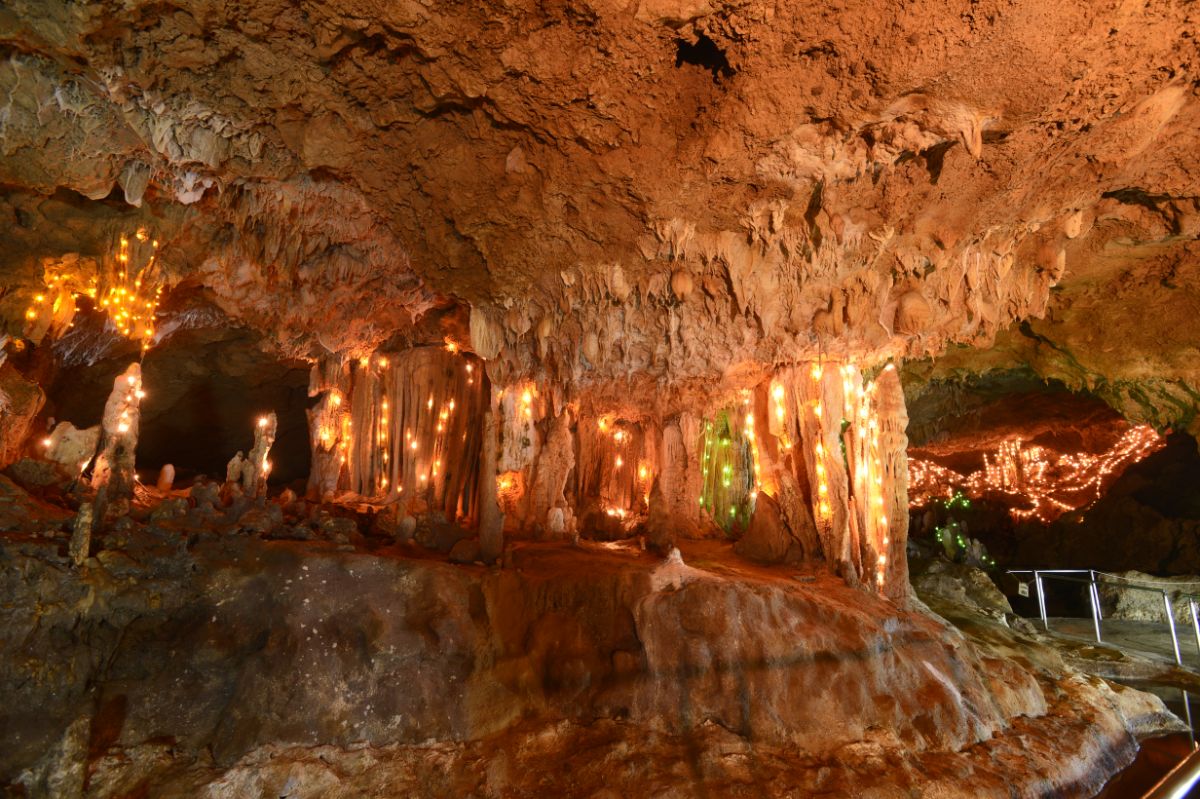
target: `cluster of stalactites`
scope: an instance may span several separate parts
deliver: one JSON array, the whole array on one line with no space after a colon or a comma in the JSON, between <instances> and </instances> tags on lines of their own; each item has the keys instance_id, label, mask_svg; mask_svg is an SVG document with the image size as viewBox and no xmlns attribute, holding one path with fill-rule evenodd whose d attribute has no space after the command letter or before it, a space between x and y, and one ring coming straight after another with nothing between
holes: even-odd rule
<instances>
[{"instance_id":1,"label":"cluster of stalactites","mask_svg":"<svg viewBox=\"0 0 1200 799\"><path fill-rule=\"evenodd\" d=\"M753 512L761 475L755 429L755 417L751 401L751 392L746 390L740 402L705 421L699 447L702 490L699 499L700 508L717 525L727 531L746 528Z\"/></svg>"},{"instance_id":2,"label":"cluster of stalactites","mask_svg":"<svg viewBox=\"0 0 1200 799\"><path fill-rule=\"evenodd\" d=\"M888 364L872 382L854 364L828 362L807 364L778 372L770 386L769 432L778 440L783 466L806 484L819 544L824 557L890 594L903 593L907 580L903 555L907 532L906 413L897 371Z\"/></svg>"},{"instance_id":3,"label":"cluster of stalactites","mask_svg":"<svg viewBox=\"0 0 1200 799\"><path fill-rule=\"evenodd\" d=\"M578 491L582 499L596 502L604 512L623 518L630 514L641 514L647 511L651 489L659 469L659 443L662 432L650 422L630 420L610 415L582 417L579 427Z\"/></svg>"},{"instance_id":4,"label":"cluster of stalactites","mask_svg":"<svg viewBox=\"0 0 1200 799\"><path fill-rule=\"evenodd\" d=\"M475 515L482 436L481 423L488 404L484 378L475 358L439 347L420 347L393 354L378 353L370 357L316 365L309 393L321 397L309 414L313 461L310 490L322 499L346 493L385 502L404 501L416 510L443 512L450 519Z\"/></svg>"},{"instance_id":5,"label":"cluster of stalactites","mask_svg":"<svg viewBox=\"0 0 1200 799\"><path fill-rule=\"evenodd\" d=\"M56 339L72 327L81 301L106 315L110 328L125 338L140 342L143 352L149 349L155 337L157 312L164 288L160 278L158 266L158 242L143 228L131 236L121 235L110 254L99 263L76 256L47 262L44 272L44 289L35 294L25 314L25 335L39 341L46 335Z\"/></svg>"}]
</instances>

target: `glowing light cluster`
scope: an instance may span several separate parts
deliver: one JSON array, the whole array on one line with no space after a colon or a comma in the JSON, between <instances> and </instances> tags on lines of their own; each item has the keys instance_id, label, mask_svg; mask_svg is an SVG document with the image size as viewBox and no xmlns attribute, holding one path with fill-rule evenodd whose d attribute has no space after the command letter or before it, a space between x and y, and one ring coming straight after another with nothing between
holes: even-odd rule
<instances>
[{"instance_id":1,"label":"glowing light cluster","mask_svg":"<svg viewBox=\"0 0 1200 799\"><path fill-rule=\"evenodd\" d=\"M1015 519L1035 519L1047 524L1064 513L1089 506L1102 496L1104 491L1122 471L1163 446L1163 438L1148 425L1130 427L1112 447L1101 453L1059 453L1044 447L1027 445L1018 438L1003 442L994 455L983 455L983 468L965 476L927 460L912 458L908 461L911 505L922 508L935 499L951 498L959 491L976 498L990 497L1009 505Z\"/></svg>"},{"instance_id":2,"label":"glowing light cluster","mask_svg":"<svg viewBox=\"0 0 1200 799\"><path fill-rule=\"evenodd\" d=\"M142 351L149 350L155 331L155 321L163 287L155 278L159 242L152 239L144 229L140 229L131 237L122 234L114 254L104 263L100 274L89 278L71 271L60 265L48 268L45 280L45 290L36 294L25 313L26 322L35 328L49 319L49 324L64 327L74 327L73 319L77 309L76 301L85 296L91 300L96 309L104 313L115 331L124 337L142 342Z\"/></svg>"}]
</instances>

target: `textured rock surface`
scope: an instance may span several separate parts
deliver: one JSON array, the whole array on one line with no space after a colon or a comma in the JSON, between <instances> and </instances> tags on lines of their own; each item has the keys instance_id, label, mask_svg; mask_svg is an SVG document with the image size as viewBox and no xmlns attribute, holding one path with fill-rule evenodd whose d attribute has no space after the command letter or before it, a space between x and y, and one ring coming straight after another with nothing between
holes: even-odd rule
<instances>
[{"instance_id":1,"label":"textured rock surface","mask_svg":"<svg viewBox=\"0 0 1200 799\"><path fill-rule=\"evenodd\" d=\"M1065 287L1029 346L1071 354L1021 354L1076 384L1106 378L1114 401L1157 419L1186 417L1195 375L1186 347L1154 359L1152 349L1180 318L1174 310L1145 326L1137 309L1164 303L1186 316L1191 284L1179 267L1194 256L1197 104L1190 60L1194 11L1170 4L1147 11L1069 3L1050 17L1034 3L942 8L931 30L926 9L865 3L795 9L756 4L523 7L485 4L452 13L405 5L370 15L346 1L283 11L271 4L179 3L169 15L151 4L21 2L7 6L0 27L11 56L0 71L6 96L2 178L17 226L3 267L32 293L32 258L103 255L105 235L63 236L53 228L97 219L155 222L169 281L198 275L229 315L269 332L291 353L372 348L450 293L472 302L471 328L489 339L473 343L506 373L540 371L579 385L668 376L675 385L730 377L732 370L832 349L868 354L936 352L945 342L985 343L1016 318L1046 315L1052 285ZM61 186L98 199L112 190L139 209L94 211L45 197ZM1128 315L1101 312L1115 286Z\"/></svg>"},{"instance_id":2,"label":"textured rock surface","mask_svg":"<svg viewBox=\"0 0 1200 799\"><path fill-rule=\"evenodd\" d=\"M1129 700L1050 661L1027 668L978 648L933 618L897 609L823 576L810 583L731 560L726 546L706 545L688 550L687 565L671 566L636 550L533 545L514 550L509 568L493 570L335 550L327 546L228 538L187 547L184 539L154 530L117 550L105 545L80 573L66 567L57 542L7 538L0 553L5 695L0 779L22 785L33 796L220 796L253 795L332 796L405 789L432 796L536 794L595 795L601 788L637 796L747 790L755 781L771 796L802 790L856 793L879 788L1004 796L1023 779L1004 765L1017 755L1041 764L1021 791L1083 796L1132 755L1134 733L1161 717L1161 707Z\"/></svg>"}]
</instances>

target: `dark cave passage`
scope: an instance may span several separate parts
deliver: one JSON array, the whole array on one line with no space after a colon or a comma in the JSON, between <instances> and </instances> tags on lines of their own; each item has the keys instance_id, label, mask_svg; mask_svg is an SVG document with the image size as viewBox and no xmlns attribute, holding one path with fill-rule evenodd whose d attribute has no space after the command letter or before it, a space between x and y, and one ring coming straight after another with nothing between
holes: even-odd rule
<instances>
[{"instance_id":1,"label":"dark cave passage","mask_svg":"<svg viewBox=\"0 0 1200 799\"><path fill-rule=\"evenodd\" d=\"M254 441L254 426L259 416L274 410L278 417L278 433L271 455L271 484L281 485L308 478L310 456L306 415L309 368L304 362L283 362L261 350L258 338L238 328L209 328L179 331L149 351L143 361L143 384L147 395L142 403L137 465L143 482L153 482L159 469L168 462L176 468L177 483L201 474L223 481L227 462L239 451L247 453ZM136 357L136 349L126 345L120 352L90 365L63 367L49 387L45 417L83 427L98 424L115 377Z\"/></svg>"}]
</instances>

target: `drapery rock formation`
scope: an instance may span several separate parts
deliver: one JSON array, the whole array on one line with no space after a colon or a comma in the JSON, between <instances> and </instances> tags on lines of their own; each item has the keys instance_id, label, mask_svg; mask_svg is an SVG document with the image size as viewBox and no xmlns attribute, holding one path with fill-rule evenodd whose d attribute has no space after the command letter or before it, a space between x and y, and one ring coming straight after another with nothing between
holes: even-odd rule
<instances>
[{"instance_id":1,"label":"drapery rock formation","mask_svg":"<svg viewBox=\"0 0 1200 799\"><path fill-rule=\"evenodd\" d=\"M330 747L343 773L366 774L355 745L392 764L368 791L496 795L536 791L534 770L577 743L620 758L647 731L664 747L635 773L593 790L657 796L684 782L715 796L761 780L747 763L762 746L766 772L810 792L943 791L1086 793L1129 759L1140 727L1110 694L1064 669L1019 666L931 619L908 586L909 441L951 460L963 426L977 446L1063 432L1030 420L1039 402L979 403L984 433L937 410L965 404L958 383L1091 392L1080 437L1092 445L1131 422L1200 432L1194 345L1200 109L1194 50L1199 18L1191 5L980 3L927 4L710 2L398 4L183 0L11 0L0 9L0 323L0 464L25 515L3 513L4 635L28 657L5 662L0 678L54 712L11 716L0 780L33 795L319 794L330 777L292 747ZM139 643L158 640L172 668L138 672ZM1000 469L1002 488L1030 485L1016 450ZM305 772L290 789L266 763L278 752ZM198 696L193 716L154 721L182 692ZM449 775L441 781L410 763L435 749ZM686 780L663 763L692 745ZM1048 763L1047 751L1067 739L1075 759ZM727 763L729 733L749 760Z\"/></svg>"}]
</instances>

